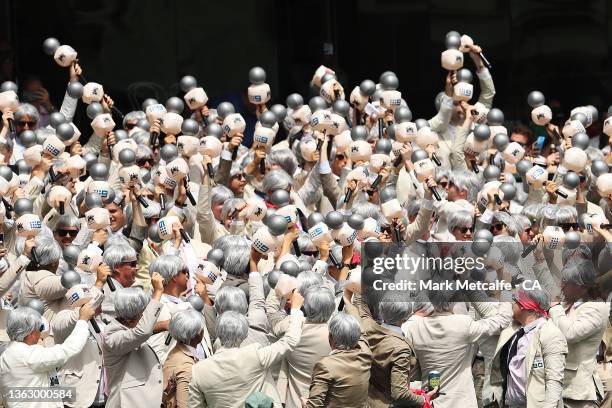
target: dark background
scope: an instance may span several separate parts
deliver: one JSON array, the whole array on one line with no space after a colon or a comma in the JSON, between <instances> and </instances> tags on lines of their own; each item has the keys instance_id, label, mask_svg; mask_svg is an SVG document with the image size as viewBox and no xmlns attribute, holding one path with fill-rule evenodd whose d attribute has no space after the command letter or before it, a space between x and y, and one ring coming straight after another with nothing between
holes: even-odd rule
<instances>
[{"instance_id":1,"label":"dark background","mask_svg":"<svg viewBox=\"0 0 612 408\"><path fill-rule=\"evenodd\" d=\"M321 62L334 69L348 94L364 78L376 80L385 69L396 72L400 80L400 90L416 117L431 117L434 113L434 96L442 90L445 73L439 64L445 33L451 29L468 34L480 45L493 65L492 74L498 91L493 105L505 111L506 118L528 120L527 93L535 88L544 92L553 110L567 113L573 107L590 103L606 111L612 91L611 52L612 39L611 2L604 0L489 0L464 1L444 0L284 0L212 1L130 0L44 1L2 0L0 7L0 50L4 80L13 60L13 80L32 74L39 75L58 107L69 75L42 51L41 44L46 37L53 36L76 49L86 78L102 84L124 113L135 108L144 97L156 96L161 100L178 93L177 81L184 74L193 74L211 98L212 106L245 90L248 85L248 69L258 64L266 69L275 102L284 102L288 93L297 92L310 97L308 82ZM333 44L333 55L324 55L323 43ZM466 67L473 70L472 60L466 58Z\"/></svg>"}]
</instances>

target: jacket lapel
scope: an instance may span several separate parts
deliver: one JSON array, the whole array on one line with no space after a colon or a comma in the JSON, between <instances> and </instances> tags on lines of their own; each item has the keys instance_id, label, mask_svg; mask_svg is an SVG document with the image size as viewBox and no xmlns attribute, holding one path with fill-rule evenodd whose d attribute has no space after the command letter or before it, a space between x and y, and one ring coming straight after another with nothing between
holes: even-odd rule
<instances>
[{"instance_id":1,"label":"jacket lapel","mask_svg":"<svg viewBox=\"0 0 612 408\"><path fill-rule=\"evenodd\" d=\"M528 382L534 359L537 352L539 348L540 342L539 338L541 331L548 322L546 321L538 327L534 329L536 331L533 336L533 337L529 343L527 353L525 366L526 374L526 381Z\"/></svg>"}]
</instances>

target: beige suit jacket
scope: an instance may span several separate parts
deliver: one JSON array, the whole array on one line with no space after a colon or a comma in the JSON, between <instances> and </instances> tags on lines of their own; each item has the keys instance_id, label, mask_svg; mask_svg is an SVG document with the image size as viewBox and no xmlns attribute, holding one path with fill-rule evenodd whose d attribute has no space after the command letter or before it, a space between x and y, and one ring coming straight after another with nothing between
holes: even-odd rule
<instances>
[{"instance_id":1,"label":"beige suit jacket","mask_svg":"<svg viewBox=\"0 0 612 408\"><path fill-rule=\"evenodd\" d=\"M552 321L548 320L538 328L536 333L530 341L525 362L526 378L525 390L527 399L527 408L563 408L562 394L565 359L568 350L565 338L561 332ZM500 406L504 406L502 399L503 390L502 385L502 378L500 368L500 352L503 347L513 336L520 326L514 325L503 330L499 338L491 372L491 384L496 400L501 401Z\"/></svg>"},{"instance_id":2,"label":"beige suit jacket","mask_svg":"<svg viewBox=\"0 0 612 408\"><path fill-rule=\"evenodd\" d=\"M280 400L274 384L266 381L269 377L268 370L288 352L294 350L300 339L304 318L298 315L292 315L290 325L285 336L275 343L265 347L255 344L239 348L221 348L213 356L194 365L192 371L192 378L189 388L189 408L211 407L216 408L244 408L244 402L249 395L259 391L266 394L274 399L276 406L280 407Z\"/></svg>"},{"instance_id":3,"label":"beige suit jacket","mask_svg":"<svg viewBox=\"0 0 612 408\"><path fill-rule=\"evenodd\" d=\"M74 387L77 389L75 402L65 402L65 405L77 408L85 408L90 407L96 398L100 381L102 369L102 359L101 338L88 324L89 334L87 341L82 351L69 359L59 372L58 378L61 386L70 387ZM79 309L73 309L71 310L62 310L56 315L51 326L53 331L56 344L61 344L70 334L74 328L79 317ZM97 324L101 325L100 320Z\"/></svg>"},{"instance_id":4,"label":"beige suit jacket","mask_svg":"<svg viewBox=\"0 0 612 408\"><path fill-rule=\"evenodd\" d=\"M436 408L456 407L475 408L477 404L471 368L478 341L495 334L510 324L511 314L511 308L509 303L502 303L499 308L491 307L482 313L483 319L475 321L468 315L446 314L435 314L415 321L407 330L407 340L411 344L419 362L422 375L422 382L426 384L429 371L438 371L442 374L440 387L447 394L439 396L436 400Z\"/></svg>"},{"instance_id":5,"label":"beige suit jacket","mask_svg":"<svg viewBox=\"0 0 612 408\"><path fill-rule=\"evenodd\" d=\"M363 303L360 295L354 295L353 300L353 305L345 303L345 309L361 320L361 327L372 353L372 362L370 378L368 402L370 408L386 408L392 403L399 406L422 407L425 399L409 391L412 368L411 365L414 355L411 347L403 335L383 327L374 320L367 305Z\"/></svg>"},{"instance_id":6,"label":"beige suit jacket","mask_svg":"<svg viewBox=\"0 0 612 408\"><path fill-rule=\"evenodd\" d=\"M113 318L102 336L102 346L104 362L106 369L109 393L106 407L159 407L162 400L162 367L154 351L145 341L152 335L155 322L161 310L161 303L153 298L144 311L142 316L136 327L129 329Z\"/></svg>"},{"instance_id":7,"label":"beige suit jacket","mask_svg":"<svg viewBox=\"0 0 612 408\"><path fill-rule=\"evenodd\" d=\"M588 401L596 401L601 399L604 394L603 386L596 369L596 355L608 323L608 305L604 302L591 301L584 303L573 309L566 315L564 307L560 305L552 307L549 311L550 317L553 322L565 336L568 346L568 352L565 363L565 374L563 384L563 397L575 400Z\"/></svg>"},{"instance_id":8,"label":"beige suit jacket","mask_svg":"<svg viewBox=\"0 0 612 408\"><path fill-rule=\"evenodd\" d=\"M0 276L0 297L5 296L9 291L22 272L29 263L29 258L22 255L15 259L15 258L12 254L7 255L7 260L9 263L9 269ZM0 307L0 342L6 342L10 341L6 332L6 320L8 316L8 312Z\"/></svg>"},{"instance_id":9,"label":"beige suit jacket","mask_svg":"<svg viewBox=\"0 0 612 408\"><path fill-rule=\"evenodd\" d=\"M58 312L69 307L69 303L65 299L65 294L67 290L61 285L61 277L51 272L43 270L37 271L23 271L21 279L21 284L19 298L19 304L25 306L31 299L39 299L44 301L45 305L45 311L43 315L50 322Z\"/></svg>"},{"instance_id":10,"label":"beige suit jacket","mask_svg":"<svg viewBox=\"0 0 612 408\"><path fill-rule=\"evenodd\" d=\"M334 408L364 408L368 407L368 388L372 358L372 355L366 340L363 336L359 342L357 348L350 350L334 350L330 355L323 358L315 364L312 376L308 399L303 406L309 408L321 407Z\"/></svg>"},{"instance_id":11,"label":"beige suit jacket","mask_svg":"<svg viewBox=\"0 0 612 408\"><path fill-rule=\"evenodd\" d=\"M176 390L168 395L165 401L172 408L188 408L189 384L191 380L192 370L192 366L198 361L184 344L179 343L171 350L163 366L164 388L165 390L171 378L175 383Z\"/></svg>"},{"instance_id":12,"label":"beige suit jacket","mask_svg":"<svg viewBox=\"0 0 612 408\"><path fill-rule=\"evenodd\" d=\"M303 327L300 341L293 351L286 354L284 360L286 364L286 372L280 374L277 388L282 402L284 402L286 408L298 408L302 407L301 398L308 396L310 383L314 366L322 358L329 355L331 351L328 337L329 333L327 323L312 323L306 322ZM274 327L274 334L279 337L283 336L289 327L289 317L287 317Z\"/></svg>"}]
</instances>

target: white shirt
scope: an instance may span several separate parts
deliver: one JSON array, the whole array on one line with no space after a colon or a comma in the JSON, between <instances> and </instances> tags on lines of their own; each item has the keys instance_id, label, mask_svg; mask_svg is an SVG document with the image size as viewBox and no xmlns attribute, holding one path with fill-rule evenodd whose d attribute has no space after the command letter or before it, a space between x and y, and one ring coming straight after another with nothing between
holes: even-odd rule
<instances>
[{"instance_id":1,"label":"white shirt","mask_svg":"<svg viewBox=\"0 0 612 408\"><path fill-rule=\"evenodd\" d=\"M52 378L57 376L57 368L65 364L67 360L81 351L86 343L89 333L87 322L78 320L72 332L63 343L49 347L44 347L40 345L34 345L30 346L22 342L12 341L0 357L0 390L3 395L7 394L8 388L21 387L49 387ZM19 407L35 408L64 407L62 401L56 403L52 402L7 402L8 408Z\"/></svg>"}]
</instances>

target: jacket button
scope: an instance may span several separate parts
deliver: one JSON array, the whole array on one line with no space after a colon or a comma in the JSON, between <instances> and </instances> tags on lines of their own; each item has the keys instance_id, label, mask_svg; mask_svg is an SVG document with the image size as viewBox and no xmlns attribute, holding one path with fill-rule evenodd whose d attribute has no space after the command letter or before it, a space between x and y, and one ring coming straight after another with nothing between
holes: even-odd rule
<instances>
[{"instance_id":1,"label":"jacket button","mask_svg":"<svg viewBox=\"0 0 612 408\"><path fill-rule=\"evenodd\" d=\"M161 365L158 365L158 369L161 369Z\"/></svg>"},{"instance_id":2,"label":"jacket button","mask_svg":"<svg viewBox=\"0 0 612 408\"><path fill-rule=\"evenodd\" d=\"M98 366L98 369L102 369L102 366Z\"/></svg>"},{"instance_id":3,"label":"jacket button","mask_svg":"<svg viewBox=\"0 0 612 408\"><path fill-rule=\"evenodd\" d=\"M163 381L159 380L159 384L163 383L161 382Z\"/></svg>"},{"instance_id":4,"label":"jacket button","mask_svg":"<svg viewBox=\"0 0 612 408\"><path fill-rule=\"evenodd\" d=\"M99 383L100 381L101 380L96 380L96 383Z\"/></svg>"}]
</instances>

